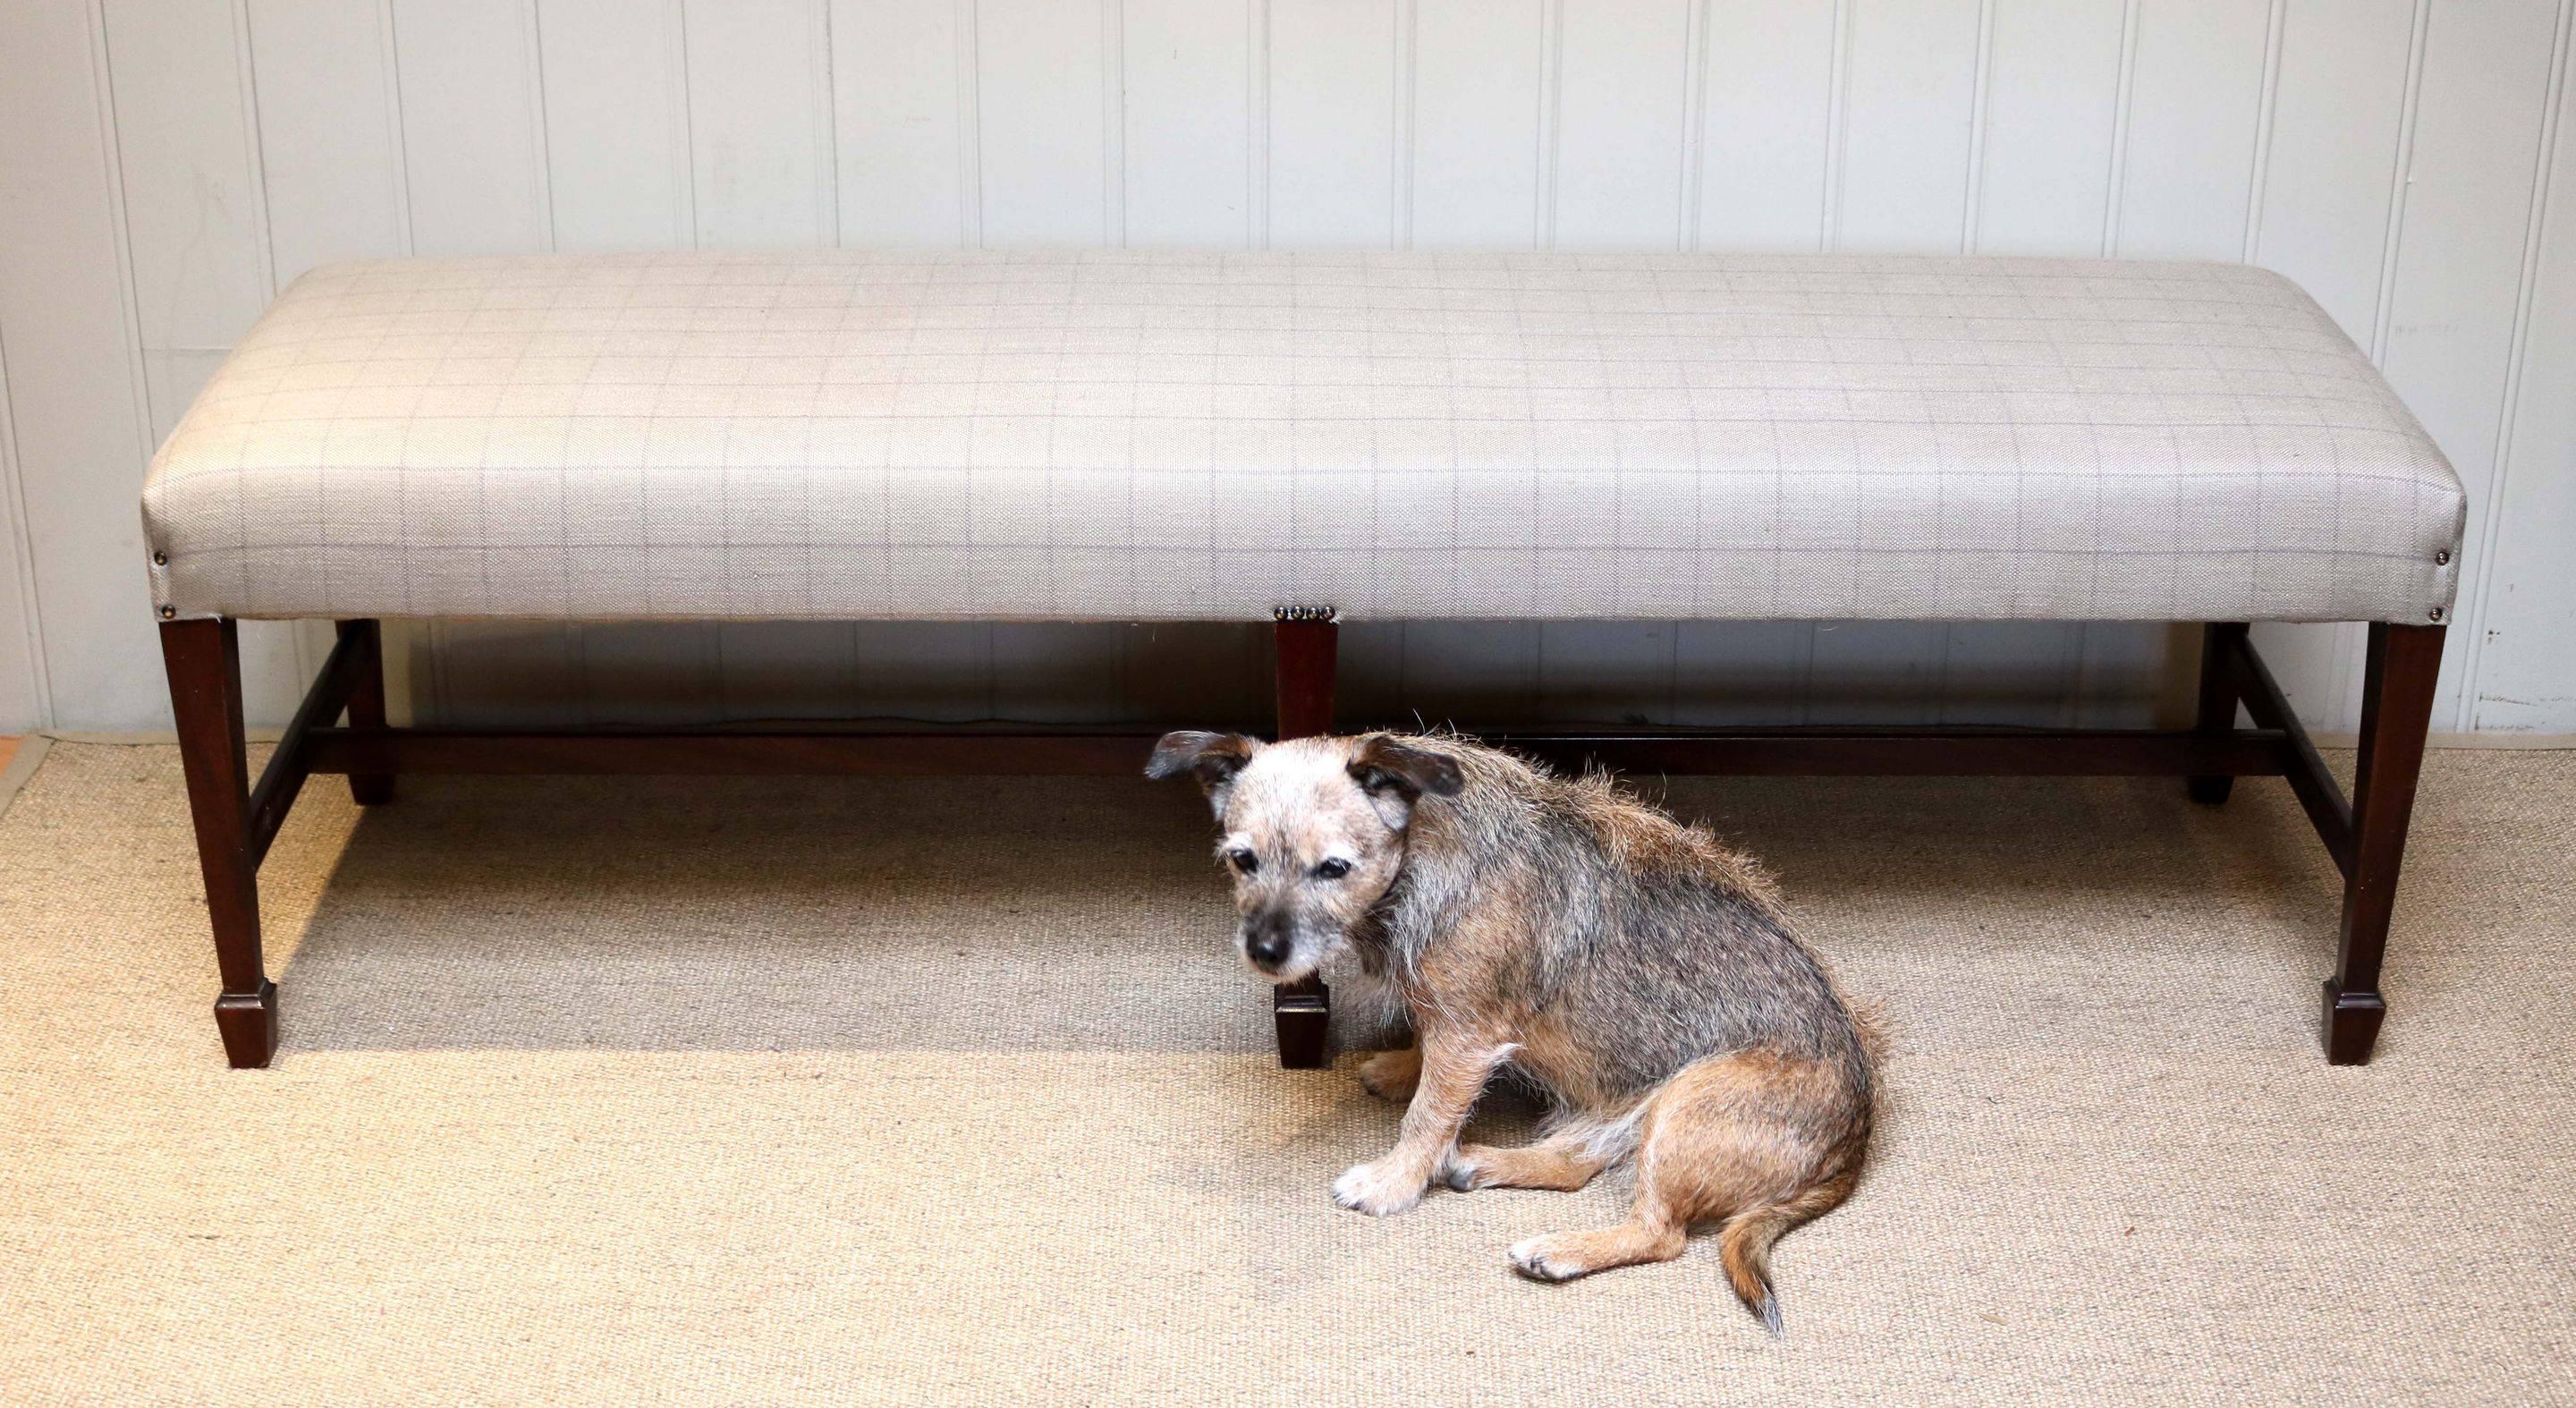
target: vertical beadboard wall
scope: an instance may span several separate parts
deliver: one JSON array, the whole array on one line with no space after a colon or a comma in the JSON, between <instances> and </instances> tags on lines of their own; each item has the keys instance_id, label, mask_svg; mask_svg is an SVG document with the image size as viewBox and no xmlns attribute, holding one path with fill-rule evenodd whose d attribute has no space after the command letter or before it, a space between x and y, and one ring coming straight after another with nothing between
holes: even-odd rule
<instances>
[{"instance_id":1,"label":"vertical beadboard wall","mask_svg":"<svg viewBox=\"0 0 2576 1408\"><path fill-rule=\"evenodd\" d=\"M154 728L166 722L134 504L147 453L279 285L322 260L377 254L774 245L1963 250L2248 259L2302 280L2381 363L2458 465L2473 494L2467 568L2437 728L2576 732L2576 230L2560 208L2570 0L22 0L0 11L0 727ZM1251 627L443 625L408 629L397 662L419 717L576 722L859 713L1059 719L1253 714L1262 688L1261 638ZM2192 656L2179 633L2156 627L1638 624L1361 626L1349 633L1348 688L1363 708L1688 721L2136 720L2171 700ZM2264 628L2303 713L2348 727L2360 687L2356 629ZM254 711L281 719L323 644L317 627L258 624L245 637Z\"/></svg>"}]
</instances>

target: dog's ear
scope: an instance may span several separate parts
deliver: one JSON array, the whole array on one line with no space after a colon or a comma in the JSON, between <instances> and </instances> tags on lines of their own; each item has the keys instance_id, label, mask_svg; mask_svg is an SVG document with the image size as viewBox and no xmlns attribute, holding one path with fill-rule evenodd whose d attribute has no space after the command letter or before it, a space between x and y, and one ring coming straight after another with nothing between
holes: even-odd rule
<instances>
[{"instance_id":1,"label":"dog's ear","mask_svg":"<svg viewBox=\"0 0 2576 1408\"><path fill-rule=\"evenodd\" d=\"M1369 734L1358 741L1347 770L1391 829L1402 830L1408 824L1411 810L1423 795L1456 796L1464 787L1464 776L1456 760L1447 754L1413 745L1391 734Z\"/></svg>"},{"instance_id":2,"label":"dog's ear","mask_svg":"<svg viewBox=\"0 0 2576 1408\"><path fill-rule=\"evenodd\" d=\"M1174 731L1159 740L1144 771L1149 778L1164 780L1188 774L1196 778L1222 816L1225 791L1261 745L1246 735L1198 731Z\"/></svg>"}]
</instances>

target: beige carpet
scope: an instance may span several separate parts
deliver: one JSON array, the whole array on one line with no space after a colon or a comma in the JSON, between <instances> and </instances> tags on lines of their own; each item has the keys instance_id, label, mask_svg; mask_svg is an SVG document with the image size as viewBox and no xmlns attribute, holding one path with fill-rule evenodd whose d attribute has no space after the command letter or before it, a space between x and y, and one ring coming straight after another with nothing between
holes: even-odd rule
<instances>
[{"instance_id":1,"label":"beige carpet","mask_svg":"<svg viewBox=\"0 0 2576 1408\"><path fill-rule=\"evenodd\" d=\"M2208 813L2162 782L1792 782L1677 784L1673 796L1772 861L1856 992L1886 1001L1902 1029L1878 1164L1853 1204L1784 1242L1777 1263L1789 1334L1772 1343L1732 1303L1705 1242L1679 1263L1552 1289L1515 1280L1500 1254L1517 1237L1615 1218L1624 1192L1441 1194L1385 1223L1334 1210L1328 1179L1385 1144L1396 1116L1341 1075L1280 1072L1266 1056L1260 996L1221 948L1226 908L1195 799L1141 782L888 783L409 781L398 805L359 820L337 784L316 782L268 864L266 900L288 1045L270 1072L225 1072L207 1008L215 984L171 750L58 744L0 822L0 1399L16 1402L875 1401L1673 1402L1786 1397L1889 1401L2576 1401L2575 754L2442 753L2431 766L2388 984L2396 1006L2373 1068L2326 1069L2312 1027L2336 903L2330 870L2277 782Z\"/></svg>"}]
</instances>

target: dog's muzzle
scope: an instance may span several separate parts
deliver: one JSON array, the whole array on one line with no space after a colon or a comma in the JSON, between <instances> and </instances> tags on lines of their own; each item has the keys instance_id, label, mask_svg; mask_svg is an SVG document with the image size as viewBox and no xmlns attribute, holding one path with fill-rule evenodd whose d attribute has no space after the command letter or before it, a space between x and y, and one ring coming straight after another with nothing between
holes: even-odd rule
<instances>
[{"instance_id":1,"label":"dog's muzzle","mask_svg":"<svg viewBox=\"0 0 2576 1408\"><path fill-rule=\"evenodd\" d=\"M1248 919L1243 926L1243 950L1246 957L1255 967L1266 973L1277 973L1294 953L1294 925L1289 915L1277 912L1267 912Z\"/></svg>"}]
</instances>

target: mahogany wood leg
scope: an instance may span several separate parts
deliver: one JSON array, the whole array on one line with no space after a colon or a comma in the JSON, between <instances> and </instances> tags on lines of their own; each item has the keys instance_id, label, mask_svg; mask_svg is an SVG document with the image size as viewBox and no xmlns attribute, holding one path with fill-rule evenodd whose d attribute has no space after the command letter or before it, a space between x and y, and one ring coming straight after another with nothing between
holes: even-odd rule
<instances>
[{"instance_id":1,"label":"mahogany wood leg","mask_svg":"<svg viewBox=\"0 0 2576 1408\"><path fill-rule=\"evenodd\" d=\"M335 624L339 640L354 641L361 660L361 669L347 704L348 724L352 729L381 730L387 727L381 627L376 619L342 620ZM362 806L378 805L392 801L395 780L391 773L352 773L347 778L353 801Z\"/></svg>"},{"instance_id":2,"label":"mahogany wood leg","mask_svg":"<svg viewBox=\"0 0 2576 1408\"><path fill-rule=\"evenodd\" d=\"M2353 845L2341 916L2337 966L2323 990L2324 1041L2331 1065L2366 1064L2387 1009L2378 980L2426 740L2446 628L2375 623L2370 626L2353 800Z\"/></svg>"},{"instance_id":3,"label":"mahogany wood leg","mask_svg":"<svg viewBox=\"0 0 2576 1408\"><path fill-rule=\"evenodd\" d=\"M255 862L252 854L249 797L236 624L228 619L164 622L160 632L221 980L214 1014L232 1068L266 1067L274 1051L277 1033L277 990L264 974Z\"/></svg>"},{"instance_id":4,"label":"mahogany wood leg","mask_svg":"<svg viewBox=\"0 0 2576 1408\"><path fill-rule=\"evenodd\" d=\"M1277 736L1282 739L1328 734L1332 730L1337 661L1337 625L1329 608L1281 608L1275 615ZM1274 1025L1281 1065L1293 1069L1320 1069L1329 1063L1327 1035L1330 1021L1329 988L1318 976L1274 988Z\"/></svg>"},{"instance_id":5,"label":"mahogany wood leg","mask_svg":"<svg viewBox=\"0 0 2576 1408\"><path fill-rule=\"evenodd\" d=\"M2224 736L2234 730L2240 691L2234 677L2232 660L2238 642L2249 630L2245 623L2216 622L2205 625L2200 670L2195 732L2205 736ZM2207 805L2222 805L2232 794L2233 776L2194 776L2186 778L2186 793L2192 801Z\"/></svg>"}]
</instances>

